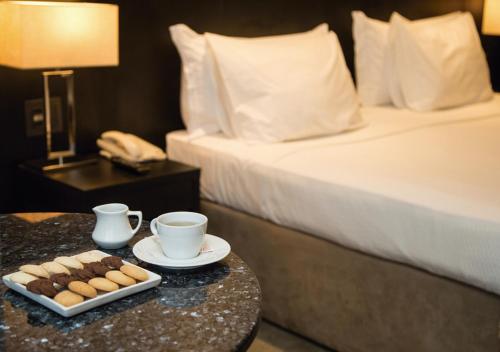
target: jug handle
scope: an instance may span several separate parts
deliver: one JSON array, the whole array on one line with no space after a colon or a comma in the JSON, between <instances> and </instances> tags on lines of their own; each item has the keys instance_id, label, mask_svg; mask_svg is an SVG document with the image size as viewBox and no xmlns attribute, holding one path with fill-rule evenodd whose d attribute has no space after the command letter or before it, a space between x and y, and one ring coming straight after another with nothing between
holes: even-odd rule
<instances>
[{"instance_id":1,"label":"jug handle","mask_svg":"<svg viewBox=\"0 0 500 352\"><path fill-rule=\"evenodd\" d=\"M127 216L137 216L138 218L138 223L136 227L132 230L132 236L136 234L140 227L142 223L142 212L140 211L128 211L127 214Z\"/></svg>"}]
</instances>

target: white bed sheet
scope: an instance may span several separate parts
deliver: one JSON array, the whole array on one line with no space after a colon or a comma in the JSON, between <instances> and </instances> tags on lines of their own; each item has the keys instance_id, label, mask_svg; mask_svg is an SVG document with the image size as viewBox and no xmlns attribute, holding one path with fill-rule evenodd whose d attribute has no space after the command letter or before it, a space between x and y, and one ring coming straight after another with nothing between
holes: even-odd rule
<instances>
[{"instance_id":1,"label":"white bed sheet","mask_svg":"<svg viewBox=\"0 0 500 352\"><path fill-rule=\"evenodd\" d=\"M369 253L416 266L500 294L500 93L491 101L455 109L426 113L418 113L387 107L363 108L362 113L370 125L363 129L340 135L286 143L254 145L217 135L207 136L191 141L184 130L167 134L168 153L171 159L201 167L201 193L205 198L314 235Z\"/></svg>"}]
</instances>

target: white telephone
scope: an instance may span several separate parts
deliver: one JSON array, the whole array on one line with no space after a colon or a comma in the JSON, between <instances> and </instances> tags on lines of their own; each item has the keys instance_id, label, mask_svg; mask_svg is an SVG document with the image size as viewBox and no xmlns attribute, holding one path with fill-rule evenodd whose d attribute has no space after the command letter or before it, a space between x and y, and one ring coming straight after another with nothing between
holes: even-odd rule
<instances>
[{"instance_id":1,"label":"white telephone","mask_svg":"<svg viewBox=\"0 0 500 352\"><path fill-rule=\"evenodd\" d=\"M110 158L115 156L131 162L142 162L156 160L162 160L166 159L166 155L160 148L132 134L129 134L114 130L103 132L97 141L97 145L101 148L100 154L106 158Z\"/></svg>"}]
</instances>

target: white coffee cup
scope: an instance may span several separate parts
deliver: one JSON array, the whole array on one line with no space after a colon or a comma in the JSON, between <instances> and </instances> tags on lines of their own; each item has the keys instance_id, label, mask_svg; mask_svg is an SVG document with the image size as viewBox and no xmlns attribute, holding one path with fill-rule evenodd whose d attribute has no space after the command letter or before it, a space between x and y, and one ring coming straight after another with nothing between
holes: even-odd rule
<instances>
[{"instance_id":1,"label":"white coffee cup","mask_svg":"<svg viewBox=\"0 0 500 352\"><path fill-rule=\"evenodd\" d=\"M161 215L151 221L150 226L151 232L159 237L161 246L163 251L166 256L175 259L187 259L196 257L200 253L207 227L208 218L201 214L193 212L169 212Z\"/></svg>"}]
</instances>

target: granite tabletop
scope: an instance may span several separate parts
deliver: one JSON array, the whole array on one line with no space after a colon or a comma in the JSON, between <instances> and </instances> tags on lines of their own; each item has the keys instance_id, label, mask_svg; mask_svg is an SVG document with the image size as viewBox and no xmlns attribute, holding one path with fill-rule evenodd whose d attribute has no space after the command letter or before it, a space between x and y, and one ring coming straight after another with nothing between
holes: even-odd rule
<instances>
[{"instance_id":1,"label":"granite tabletop","mask_svg":"<svg viewBox=\"0 0 500 352\"><path fill-rule=\"evenodd\" d=\"M256 277L244 262L234 252L220 262L192 270L165 270L139 261L133 255L131 249L136 242L149 235L149 223L145 222L126 248L103 251L122 257L126 260L162 275L162 281L159 286L88 311L70 318L63 317L0 284L0 351L76 350L101 351L105 350L120 351L138 350L153 351L226 351L245 350L255 337L260 317L261 292ZM91 214L20 215L0 215L0 272L1 276L14 272L21 264L46 262L60 255L71 255L97 248L91 237L96 218Z\"/></svg>"}]
</instances>

